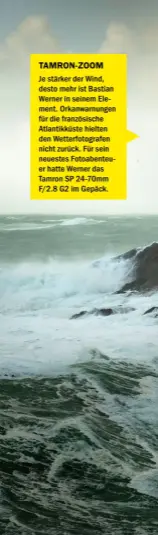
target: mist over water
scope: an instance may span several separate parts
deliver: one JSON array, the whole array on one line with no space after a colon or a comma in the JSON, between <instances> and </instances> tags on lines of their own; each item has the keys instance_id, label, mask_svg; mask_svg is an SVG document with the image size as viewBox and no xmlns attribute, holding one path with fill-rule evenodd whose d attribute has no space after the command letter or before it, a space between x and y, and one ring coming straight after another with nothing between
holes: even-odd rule
<instances>
[{"instance_id":1,"label":"mist over water","mask_svg":"<svg viewBox=\"0 0 158 535\"><path fill-rule=\"evenodd\" d=\"M126 281L131 269L131 261L113 261L116 256L134 247L142 247L157 240L158 217L123 218L119 217L56 217L47 215L43 216L6 216L0 218L0 346L1 350L0 367L0 415L1 531L7 534L86 534L157 534L158 528L158 417L157 413L158 383L157 318L142 315L149 307L158 305L158 292L145 295L116 293ZM73 314L102 307L123 308L130 311L106 317L91 315L74 320L70 319Z\"/></svg>"}]
</instances>

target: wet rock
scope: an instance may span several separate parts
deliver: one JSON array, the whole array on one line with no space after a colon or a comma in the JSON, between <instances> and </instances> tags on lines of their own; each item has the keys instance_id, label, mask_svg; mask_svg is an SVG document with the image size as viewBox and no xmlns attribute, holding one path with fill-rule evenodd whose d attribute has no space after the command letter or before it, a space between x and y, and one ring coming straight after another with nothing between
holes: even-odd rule
<instances>
[{"instance_id":1,"label":"wet rock","mask_svg":"<svg viewBox=\"0 0 158 535\"><path fill-rule=\"evenodd\" d=\"M96 316L100 315L98 316L109 316L115 313L113 309L111 308L103 308L99 309L93 309L91 313L92 314L96 315Z\"/></svg>"},{"instance_id":2,"label":"wet rock","mask_svg":"<svg viewBox=\"0 0 158 535\"><path fill-rule=\"evenodd\" d=\"M137 253L138 250L135 248L132 249L116 257L115 256L115 260L120 260L124 259L125 260L129 260L135 257Z\"/></svg>"},{"instance_id":3,"label":"wet rock","mask_svg":"<svg viewBox=\"0 0 158 535\"><path fill-rule=\"evenodd\" d=\"M16 376L13 374L9 375L8 373L5 373L4 376L5 377L11 378L10 377L14 378Z\"/></svg>"},{"instance_id":4,"label":"wet rock","mask_svg":"<svg viewBox=\"0 0 158 535\"><path fill-rule=\"evenodd\" d=\"M130 278L117 293L120 293L128 291L146 292L154 290L158 288L158 243L154 243L142 249L137 250L133 249L122 255L116 258L117 259L131 260L131 265Z\"/></svg>"},{"instance_id":5,"label":"wet rock","mask_svg":"<svg viewBox=\"0 0 158 535\"><path fill-rule=\"evenodd\" d=\"M99 316L97 315L104 316L108 316L114 313L113 309L109 308L104 308L98 309L96 308L92 310L88 312L89 311L80 311L80 312L73 315L70 319L77 319L82 317L86 315L94 315Z\"/></svg>"},{"instance_id":6,"label":"wet rock","mask_svg":"<svg viewBox=\"0 0 158 535\"><path fill-rule=\"evenodd\" d=\"M70 319L77 319L84 316L88 314L88 312L86 311L80 311L80 312L73 315Z\"/></svg>"},{"instance_id":7,"label":"wet rock","mask_svg":"<svg viewBox=\"0 0 158 535\"><path fill-rule=\"evenodd\" d=\"M158 307L154 306L156 307L152 307L146 311L145 312L143 315L151 314L154 313L154 317L158 317Z\"/></svg>"},{"instance_id":8,"label":"wet rock","mask_svg":"<svg viewBox=\"0 0 158 535\"><path fill-rule=\"evenodd\" d=\"M120 307L112 308L101 308L99 309L95 308L88 312L89 311L80 311L80 312L73 315L70 319L77 319L82 317L86 315L88 316L89 315L102 316L106 317L114 314L125 313L131 312L135 310L134 308L130 307L126 307L118 306Z\"/></svg>"}]
</instances>

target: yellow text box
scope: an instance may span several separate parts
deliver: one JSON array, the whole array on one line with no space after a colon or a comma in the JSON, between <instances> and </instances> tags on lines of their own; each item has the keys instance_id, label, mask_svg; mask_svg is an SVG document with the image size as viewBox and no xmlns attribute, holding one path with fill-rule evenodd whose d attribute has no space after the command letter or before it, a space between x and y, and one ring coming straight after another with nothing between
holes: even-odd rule
<instances>
[{"instance_id":1,"label":"yellow text box","mask_svg":"<svg viewBox=\"0 0 158 535\"><path fill-rule=\"evenodd\" d=\"M80 200L126 200L126 142L137 136L127 131L126 75L127 71L127 58L125 54L31 54L31 61L31 199L38 200Z\"/></svg>"}]
</instances>

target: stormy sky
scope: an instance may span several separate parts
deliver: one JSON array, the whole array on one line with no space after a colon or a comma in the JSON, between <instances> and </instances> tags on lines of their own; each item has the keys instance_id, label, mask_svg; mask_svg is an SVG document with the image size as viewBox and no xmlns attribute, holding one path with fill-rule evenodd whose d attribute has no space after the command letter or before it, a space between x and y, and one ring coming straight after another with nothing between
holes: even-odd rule
<instances>
[{"instance_id":1,"label":"stormy sky","mask_svg":"<svg viewBox=\"0 0 158 535\"><path fill-rule=\"evenodd\" d=\"M158 213L158 162L157 158L158 118L157 88L158 84L158 4L157 0L134 0L130 3L126 0L57 0L1 0L0 35L0 157L1 164L0 171L1 184L0 201L0 213L12 213L16 212L31 213L40 212L67 213ZM66 52L71 53L123 52L128 54L128 128L137 133L140 137L128 145L128 201L69 201L65 202L53 201L30 201L29 196L30 182L30 174L29 133L30 129L29 116L29 54L34 53Z\"/></svg>"}]
</instances>

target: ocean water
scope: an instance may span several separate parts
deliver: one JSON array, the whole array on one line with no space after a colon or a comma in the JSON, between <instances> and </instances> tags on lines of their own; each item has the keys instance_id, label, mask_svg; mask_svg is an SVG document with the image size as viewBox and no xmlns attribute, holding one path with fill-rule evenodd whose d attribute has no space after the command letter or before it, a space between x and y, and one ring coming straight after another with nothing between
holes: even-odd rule
<instances>
[{"instance_id":1,"label":"ocean water","mask_svg":"<svg viewBox=\"0 0 158 535\"><path fill-rule=\"evenodd\" d=\"M134 247L143 247L157 240L158 217L84 217L46 216L6 216L0 218L0 534L9 535L157 535L158 531L158 318L142 315L148 308L158 304L158 293L154 292L149 295L116 294L117 290L126 282L131 266L128 261L112 262L115 256ZM129 307L129 312L102 318L92 314L72 321L71 316L83 310L90 311L96 307Z\"/></svg>"}]
</instances>

